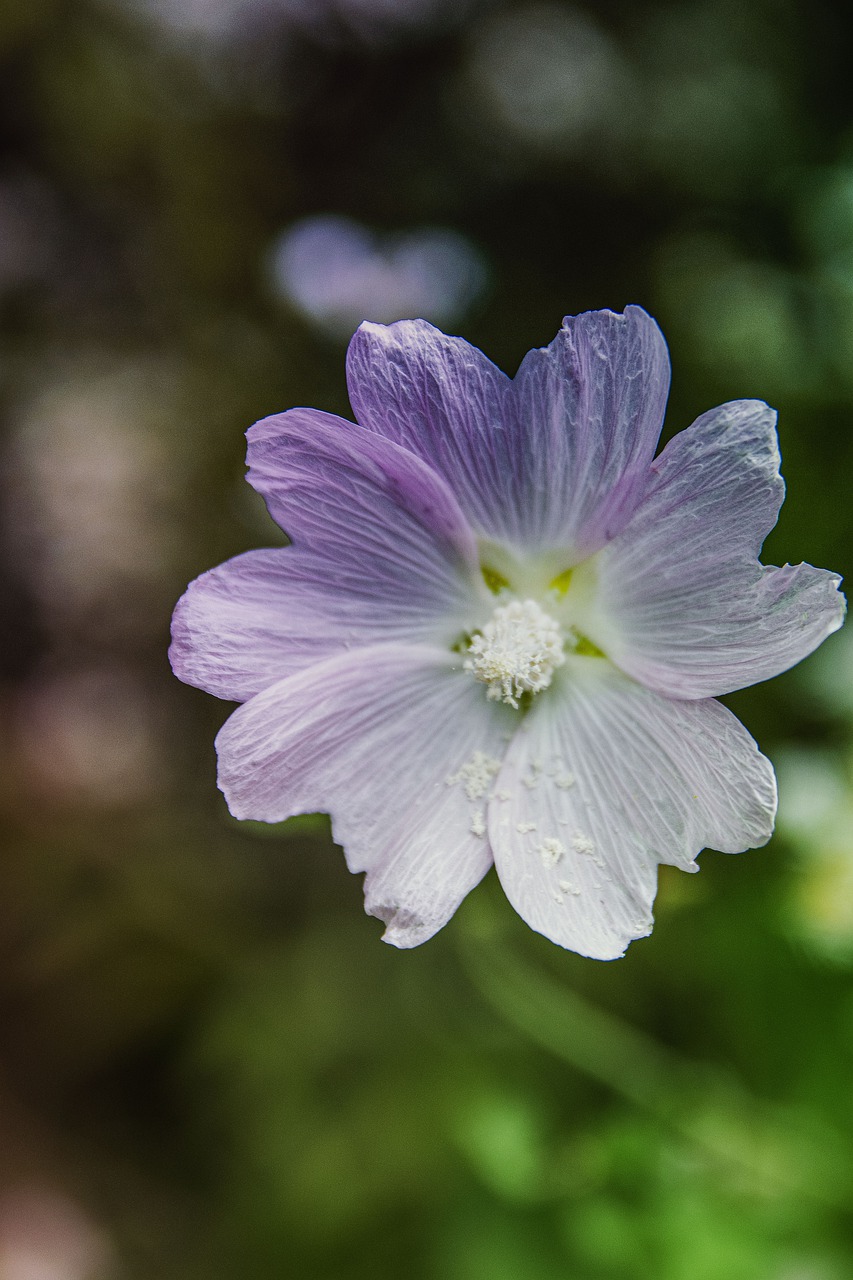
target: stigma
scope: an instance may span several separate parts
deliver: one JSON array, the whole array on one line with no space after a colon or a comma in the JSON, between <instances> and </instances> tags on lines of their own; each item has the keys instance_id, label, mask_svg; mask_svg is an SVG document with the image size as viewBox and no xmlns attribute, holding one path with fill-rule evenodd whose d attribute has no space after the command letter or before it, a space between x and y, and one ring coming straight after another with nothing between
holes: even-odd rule
<instances>
[{"instance_id":1,"label":"stigma","mask_svg":"<svg viewBox=\"0 0 853 1280\"><path fill-rule=\"evenodd\" d=\"M502 701L517 709L521 695L538 693L550 685L555 670L565 662L564 637L558 623L532 599L516 601L497 607L481 631L472 637L463 668L488 686L487 695L489 700Z\"/></svg>"}]
</instances>

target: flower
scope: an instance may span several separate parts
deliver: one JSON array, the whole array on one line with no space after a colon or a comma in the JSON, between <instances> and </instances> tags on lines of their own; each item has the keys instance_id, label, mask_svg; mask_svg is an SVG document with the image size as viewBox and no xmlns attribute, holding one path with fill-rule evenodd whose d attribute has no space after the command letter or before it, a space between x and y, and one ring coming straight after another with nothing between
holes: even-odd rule
<instances>
[{"instance_id":1,"label":"flower","mask_svg":"<svg viewBox=\"0 0 853 1280\"><path fill-rule=\"evenodd\" d=\"M171 661L179 678L241 704L217 736L220 786L235 817L277 822L297 813L328 810L351 871L365 873L365 910L386 922L385 941L415 947L440 929L493 863L509 900L529 925L560 945L594 958L613 958L649 930L659 862L693 871L704 846L733 853L768 841L777 804L774 771L744 728L715 696L773 676L809 654L844 618L838 576L808 565L764 567L756 557L784 498L773 412L762 401L735 401L705 413L654 457L669 387L669 356L658 326L640 307L569 317L550 346L529 352L512 381L475 348L418 320L360 326L349 347L347 381L358 424L303 407L264 419L248 431L249 478L293 545L240 555L194 581L175 610Z\"/></svg>"},{"instance_id":2,"label":"flower","mask_svg":"<svg viewBox=\"0 0 853 1280\"><path fill-rule=\"evenodd\" d=\"M339 215L309 215L288 228L274 243L269 262L270 283L274 292L298 310L319 329L335 337L349 337L353 329L365 315L388 321L419 312L440 321L458 317L482 293L486 278L486 265L473 244L457 232L439 227L424 227L396 235L377 236L356 221Z\"/></svg>"}]
</instances>

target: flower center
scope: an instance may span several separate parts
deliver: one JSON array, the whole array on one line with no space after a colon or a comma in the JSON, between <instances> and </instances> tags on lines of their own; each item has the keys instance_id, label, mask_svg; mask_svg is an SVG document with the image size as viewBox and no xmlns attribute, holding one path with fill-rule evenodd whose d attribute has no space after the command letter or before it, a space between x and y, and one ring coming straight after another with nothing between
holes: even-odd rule
<instances>
[{"instance_id":1,"label":"flower center","mask_svg":"<svg viewBox=\"0 0 853 1280\"><path fill-rule=\"evenodd\" d=\"M558 623L533 600L526 599L497 607L481 631L472 638L463 668L488 685L487 697L491 700L501 700L516 708L521 694L538 692L550 686L554 671L566 661L563 650L564 638Z\"/></svg>"}]
</instances>

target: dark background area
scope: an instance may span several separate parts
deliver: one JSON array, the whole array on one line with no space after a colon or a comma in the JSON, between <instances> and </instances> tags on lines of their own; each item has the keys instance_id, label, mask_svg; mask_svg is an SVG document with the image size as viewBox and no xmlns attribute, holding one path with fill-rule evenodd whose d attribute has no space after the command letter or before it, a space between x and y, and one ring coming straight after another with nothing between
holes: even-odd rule
<instances>
[{"instance_id":1,"label":"dark background area","mask_svg":"<svg viewBox=\"0 0 853 1280\"><path fill-rule=\"evenodd\" d=\"M490 876L440 935L413 953L385 948L322 818L271 828L231 820L215 787L214 732L231 708L174 680L166 659L170 611L190 578L232 554L282 539L243 478L244 430L256 417L300 403L348 414L342 357L358 320L422 315L474 342L511 373L529 347L549 342L565 313L640 302L662 323L675 370L666 434L726 398L759 397L776 406L789 496L764 558L848 570L853 516L853 94L845 4L796 0L662 4L396 0L0 0L0 1015L0 1280L354 1280L387 1272L424 1280L843 1280L853 1274L853 652L843 632L796 672L727 699L779 767L780 830L767 849L732 859L706 852L699 878L663 869L655 933L610 965L564 953L524 928Z\"/></svg>"}]
</instances>

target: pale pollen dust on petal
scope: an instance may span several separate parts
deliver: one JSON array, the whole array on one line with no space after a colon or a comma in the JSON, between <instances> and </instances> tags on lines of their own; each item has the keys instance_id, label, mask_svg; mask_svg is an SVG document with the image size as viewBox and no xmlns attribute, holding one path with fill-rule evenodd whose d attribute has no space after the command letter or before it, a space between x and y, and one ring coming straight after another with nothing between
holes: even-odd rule
<instances>
[{"instance_id":1,"label":"pale pollen dust on petal","mask_svg":"<svg viewBox=\"0 0 853 1280\"><path fill-rule=\"evenodd\" d=\"M556 865L566 852L565 848L561 841L555 837L548 837L539 845L539 851L542 862L545 867L551 867Z\"/></svg>"},{"instance_id":2,"label":"pale pollen dust on petal","mask_svg":"<svg viewBox=\"0 0 853 1280\"><path fill-rule=\"evenodd\" d=\"M488 791L501 766L501 761L477 750L458 772L447 777L445 781L448 788L461 783L468 799L474 801L482 799Z\"/></svg>"}]
</instances>

